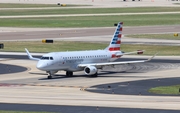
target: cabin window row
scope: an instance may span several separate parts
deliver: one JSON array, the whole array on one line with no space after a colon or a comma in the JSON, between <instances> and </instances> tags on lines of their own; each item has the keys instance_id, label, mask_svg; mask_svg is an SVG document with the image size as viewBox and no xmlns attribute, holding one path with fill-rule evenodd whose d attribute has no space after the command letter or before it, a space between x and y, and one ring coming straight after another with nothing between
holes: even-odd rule
<instances>
[{"instance_id":1,"label":"cabin window row","mask_svg":"<svg viewBox=\"0 0 180 113\"><path fill-rule=\"evenodd\" d=\"M63 57L63 59L72 59L85 58L95 58L102 57L100 58L105 57L107 57L107 55L96 55L94 56L81 56L69 57Z\"/></svg>"}]
</instances>

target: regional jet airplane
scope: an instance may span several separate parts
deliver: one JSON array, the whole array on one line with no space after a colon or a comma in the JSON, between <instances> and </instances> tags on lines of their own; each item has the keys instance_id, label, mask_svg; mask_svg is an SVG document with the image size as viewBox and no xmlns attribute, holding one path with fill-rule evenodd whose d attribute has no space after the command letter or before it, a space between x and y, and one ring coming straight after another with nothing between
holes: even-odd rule
<instances>
[{"instance_id":1,"label":"regional jet airplane","mask_svg":"<svg viewBox=\"0 0 180 113\"><path fill-rule=\"evenodd\" d=\"M61 70L67 71L66 72L66 76L73 76L73 72L78 71L84 71L85 74L88 75L95 77L97 77L98 73L98 69L102 69L105 66L111 66L125 64L138 63L150 61L155 55L152 57L146 60L131 61L115 62L113 62L125 54L129 54L136 53L141 54L144 52L139 50L137 51L125 53L121 51L120 52L120 48L122 33L122 27L123 23L121 22L119 22L112 38L110 43L108 47L103 50L94 50L82 51L62 52L52 52L44 55L40 58L41 59L32 57L28 50L25 48L26 51L29 58L29 59L33 60L37 60L38 62L36 67L40 70L45 71L49 74L48 79L51 79L54 74Z\"/></svg>"}]
</instances>

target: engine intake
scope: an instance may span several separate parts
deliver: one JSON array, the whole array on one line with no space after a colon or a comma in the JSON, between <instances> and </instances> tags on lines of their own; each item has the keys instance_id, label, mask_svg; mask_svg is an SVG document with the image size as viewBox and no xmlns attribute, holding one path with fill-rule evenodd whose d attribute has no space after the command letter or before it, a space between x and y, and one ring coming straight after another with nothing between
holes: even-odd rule
<instances>
[{"instance_id":1,"label":"engine intake","mask_svg":"<svg viewBox=\"0 0 180 113\"><path fill-rule=\"evenodd\" d=\"M92 75L96 73L97 72L97 68L94 66L86 66L84 69L85 74L88 75Z\"/></svg>"}]
</instances>

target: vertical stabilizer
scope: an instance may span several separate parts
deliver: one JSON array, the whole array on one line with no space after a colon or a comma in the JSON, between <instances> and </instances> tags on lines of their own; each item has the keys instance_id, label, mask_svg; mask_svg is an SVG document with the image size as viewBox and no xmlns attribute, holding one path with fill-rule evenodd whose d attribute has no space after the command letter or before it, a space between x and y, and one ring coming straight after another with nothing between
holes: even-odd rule
<instances>
[{"instance_id":1,"label":"vertical stabilizer","mask_svg":"<svg viewBox=\"0 0 180 113\"><path fill-rule=\"evenodd\" d=\"M113 51L120 51L121 38L122 34L122 28L123 22L119 22L117 26L111 41L109 45L106 49L106 50Z\"/></svg>"}]
</instances>

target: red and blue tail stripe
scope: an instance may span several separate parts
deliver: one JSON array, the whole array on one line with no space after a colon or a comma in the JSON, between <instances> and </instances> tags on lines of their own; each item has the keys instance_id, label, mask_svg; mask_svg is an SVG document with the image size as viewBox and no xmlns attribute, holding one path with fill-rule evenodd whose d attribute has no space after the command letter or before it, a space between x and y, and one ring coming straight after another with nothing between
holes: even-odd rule
<instances>
[{"instance_id":1,"label":"red and blue tail stripe","mask_svg":"<svg viewBox=\"0 0 180 113\"><path fill-rule=\"evenodd\" d=\"M122 34L122 28L123 22L119 22L113 36L109 46L108 45L108 50L111 51L120 51L121 38Z\"/></svg>"}]
</instances>

